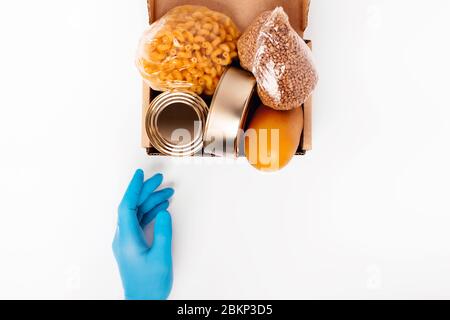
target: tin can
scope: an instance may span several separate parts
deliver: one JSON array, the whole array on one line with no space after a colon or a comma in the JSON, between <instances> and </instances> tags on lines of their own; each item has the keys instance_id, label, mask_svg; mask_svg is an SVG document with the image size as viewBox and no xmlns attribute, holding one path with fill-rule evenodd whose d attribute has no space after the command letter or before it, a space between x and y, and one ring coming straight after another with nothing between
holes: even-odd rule
<instances>
[{"instance_id":1,"label":"tin can","mask_svg":"<svg viewBox=\"0 0 450 320\"><path fill-rule=\"evenodd\" d=\"M217 156L232 156L237 157L240 153L240 147L242 144L243 131L250 103L255 92L256 82L254 77L251 73L235 67L229 67L222 76L212 100L205 129L204 140L205 147L203 152Z\"/></svg>"},{"instance_id":2,"label":"tin can","mask_svg":"<svg viewBox=\"0 0 450 320\"><path fill-rule=\"evenodd\" d=\"M153 147L163 154L171 156L191 156L202 150L203 146L203 134L208 112L208 107L201 97L195 94L182 91L168 91L160 94L150 104L145 121L147 134Z\"/></svg>"}]
</instances>

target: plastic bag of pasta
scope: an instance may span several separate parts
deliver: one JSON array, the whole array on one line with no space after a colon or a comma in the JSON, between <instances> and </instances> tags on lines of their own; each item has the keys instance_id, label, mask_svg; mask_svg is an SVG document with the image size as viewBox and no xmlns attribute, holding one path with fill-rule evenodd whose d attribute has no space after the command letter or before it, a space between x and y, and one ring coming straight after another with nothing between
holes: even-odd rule
<instances>
[{"instance_id":1,"label":"plastic bag of pasta","mask_svg":"<svg viewBox=\"0 0 450 320\"><path fill-rule=\"evenodd\" d=\"M185 5L174 8L150 26L141 39L137 55L137 66L143 78L153 90L162 91L175 89L186 90L199 94L213 95L219 80L227 65L230 65L233 59L237 58L237 40L240 34L234 22L227 16L219 12L213 11L206 7Z\"/></svg>"},{"instance_id":2,"label":"plastic bag of pasta","mask_svg":"<svg viewBox=\"0 0 450 320\"><path fill-rule=\"evenodd\" d=\"M264 12L251 24L238 41L238 48L241 67L253 73L257 81L258 93L263 104L277 110L288 110L299 107L304 103L314 90L318 80L318 76L314 65L311 51L304 41L291 26L287 14L280 6L274 10Z\"/></svg>"}]
</instances>

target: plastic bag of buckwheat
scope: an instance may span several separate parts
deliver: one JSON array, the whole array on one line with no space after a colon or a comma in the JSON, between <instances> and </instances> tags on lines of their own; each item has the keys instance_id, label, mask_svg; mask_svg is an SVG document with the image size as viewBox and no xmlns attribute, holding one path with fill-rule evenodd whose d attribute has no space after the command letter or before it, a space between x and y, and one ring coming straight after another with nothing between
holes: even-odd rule
<instances>
[{"instance_id":1,"label":"plastic bag of buckwheat","mask_svg":"<svg viewBox=\"0 0 450 320\"><path fill-rule=\"evenodd\" d=\"M291 26L287 15L281 6L271 11L264 12L253 21L238 41L238 50L241 66L254 74L258 85L258 93L263 104L277 110L290 110L301 106L309 97L315 88L318 81L318 75L315 67L311 50L305 42Z\"/></svg>"}]
</instances>

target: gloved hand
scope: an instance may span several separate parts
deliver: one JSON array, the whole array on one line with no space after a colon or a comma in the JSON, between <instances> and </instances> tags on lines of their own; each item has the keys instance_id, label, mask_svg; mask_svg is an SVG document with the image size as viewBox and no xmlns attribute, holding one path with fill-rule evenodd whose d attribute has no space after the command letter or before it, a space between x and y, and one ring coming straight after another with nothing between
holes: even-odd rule
<instances>
[{"instance_id":1,"label":"gloved hand","mask_svg":"<svg viewBox=\"0 0 450 320\"><path fill-rule=\"evenodd\" d=\"M144 174L142 170L137 170L130 183L118 210L118 224L113 242L113 251L118 264L126 299L137 299L142 300L146 299L159 300L167 299L171 291L173 279L172 268L171 242L172 238L172 224L171 217L167 210L169 204L168 200L173 194L175 190L168 188L155 192L162 182L162 174L155 175L144 183ZM153 243L150 247L145 239L143 228L155 218Z\"/></svg>"}]
</instances>

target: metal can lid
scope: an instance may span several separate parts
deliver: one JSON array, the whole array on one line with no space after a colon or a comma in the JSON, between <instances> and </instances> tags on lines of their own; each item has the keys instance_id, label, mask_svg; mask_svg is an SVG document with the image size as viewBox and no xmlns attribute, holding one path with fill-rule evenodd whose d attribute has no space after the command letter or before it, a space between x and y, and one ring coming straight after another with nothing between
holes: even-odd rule
<instances>
[{"instance_id":1,"label":"metal can lid","mask_svg":"<svg viewBox=\"0 0 450 320\"><path fill-rule=\"evenodd\" d=\"M182 91L168 91L160 94L152 101L148 110L145 121L147 134L151 143L157 150L163 154L171 156L190 156L200 151L203 147L203 133L208 111L208 107L201 97L193 93Z\"/></svg>"}]
</instances>

